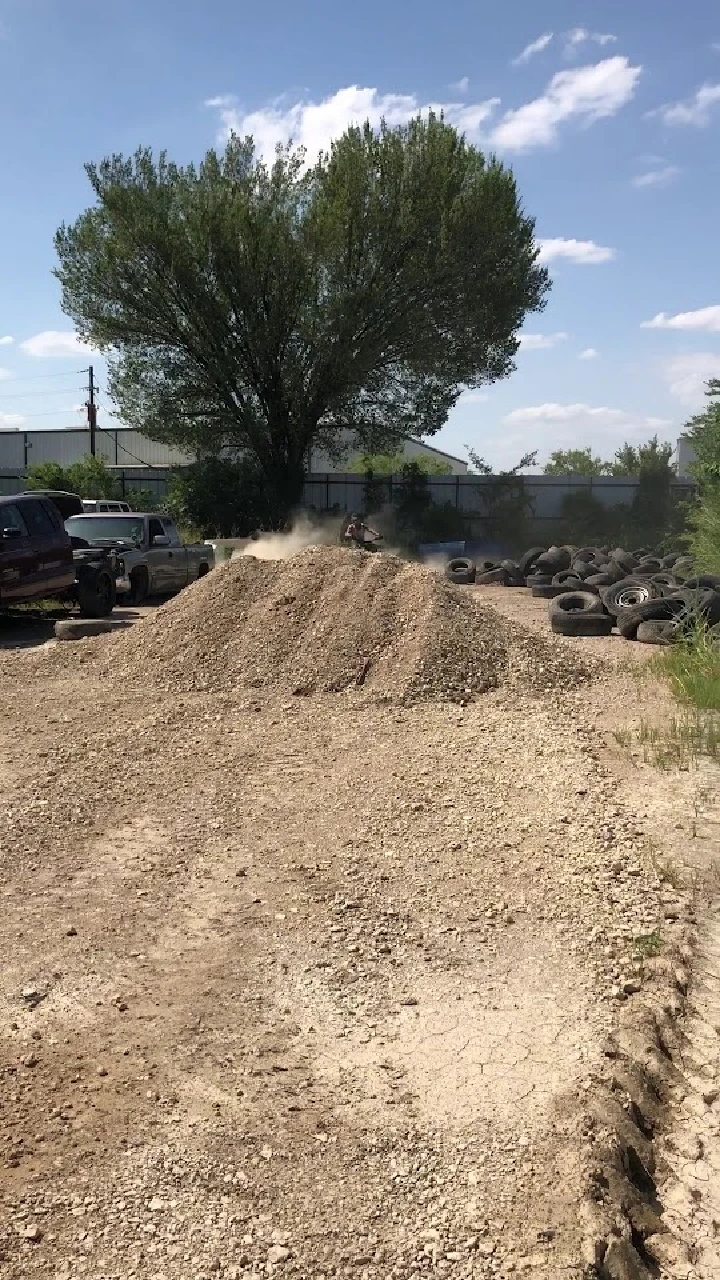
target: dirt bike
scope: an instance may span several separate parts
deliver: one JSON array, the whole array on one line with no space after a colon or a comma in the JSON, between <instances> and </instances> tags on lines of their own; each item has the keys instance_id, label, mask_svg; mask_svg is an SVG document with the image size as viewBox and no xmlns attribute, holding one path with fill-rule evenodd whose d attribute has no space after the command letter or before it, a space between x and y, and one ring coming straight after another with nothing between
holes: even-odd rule
<instances>
[{"instance_id":1,"label":"dirt bike","mask_svg":"<svg viewBox=\"0 0 720 1280\"><path fill-rule=\"evenodd\" d=\"M373 538L353 538L348 540L353 547L364 551L368 553L376 553L380 551L380 547L376 544L384 539L382 534L378 534Z\"/></svg>"}]
</instances>

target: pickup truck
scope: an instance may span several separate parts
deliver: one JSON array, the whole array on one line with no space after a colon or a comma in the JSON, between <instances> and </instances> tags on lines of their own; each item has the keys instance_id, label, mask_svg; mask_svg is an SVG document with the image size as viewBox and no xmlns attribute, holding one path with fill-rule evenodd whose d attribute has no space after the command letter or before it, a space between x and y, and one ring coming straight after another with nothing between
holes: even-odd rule
<instances>
[{"instance_id":1,"label":"pickup truck","mask_svg":"<svg viewBox=\"0 0 720 1280\"><path fill-rule=\"evenodd\" d=\"M179 591L196 579L206 575L214 565L214 552L209 545L183 545L175 523L165 514L129 512L74 515L65 521L65 527L75 546L112 549L117 558L116 588L118 596L137 605L151 595L168 595Z\"/></svg>"},{"instance_id":2,"label":"pickup truck","mask_svg":"<svg viewBox=\"0 0 720 1280\"><path fill-rule=\"evenodd\" d=\"M34 491L0 497L0 609L46 598L63 600L78 605L83 616L97 618L109 615L115 605L117 568L115 556L110 549L76 548L64 525L64 519L82 510L81 499L75 495L56 491Z\"/></svg>"}]
</instances>

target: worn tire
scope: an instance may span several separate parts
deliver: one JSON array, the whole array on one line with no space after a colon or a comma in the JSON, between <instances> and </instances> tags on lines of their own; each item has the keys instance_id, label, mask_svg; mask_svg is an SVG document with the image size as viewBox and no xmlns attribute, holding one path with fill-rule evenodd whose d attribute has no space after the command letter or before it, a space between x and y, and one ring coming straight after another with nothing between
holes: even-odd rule
<instances>
[{"instance_id":1,"label":"worn tire","mask_svg":"<svg viewBox=\"0 0 720 1280\"><path fill-rule=\"evenodd\" d=\"M105 619L96 618L94 619L73 619L61 620L55 623L54 632L57 640L75 640L110 632L115 629L113 623Z\"/></svg>"},{"instance_id":2,"label":"worn tire","mask_svg":"<svg viewBox=\"0 0 720 1280\"><path fill-rule=\"evenodd\" d=\"M567 636L578 636L589 637L610 635L612 631L613 619L606 614L574 613L557 613L550 616L551 631L556 634Z\"/></svg>"},{"instance_id":3,"label":"worn tire","mask_svg":"<svg viewBox=\"0 0 720 1280\"><path fill-rule=\"evenodd\" d=\"M597 566L595 562L581 559L575 559L571 566L571 570L578 579L583 580L597 571Z\"/></svg>"},{"instance_id":4,"label":"worn tire","mask_svg":"<svg viewBox=\"0 0 720 1280\"><path fill-rule=\"evenodd\" d=\"M525 585L528 587L533 588L539 586L546 586L552 584L552 575L546 574L532 574L527 577Z\"/></svg>"},{"instance_id":5,"label":"worn tire","mask_svg":"<svg viewBox=\"0 0 720 1280\"><path fill-rule=\"evenodd\" d=\"M673 574L668 571L661 571L652 575L652 581L658 585L664 594L668 594L677 589L680 585L675 578Z\"/></svg>"},{"instance_id":6,"label":"worn tire","mask_svg":"<svg viewBox=\"0 0 720 1280\"><path fill-rule=\"evenodd\" d=\"M537 558L545 552L545 548L537 547L532 547L520 557L518 564L519 570L523 577L529 576L532 572Z\"/></svg>"},{"instance_id":7,"label":"worn tire","mask_svg":"<svg viewBox=\"0 0 720 1280\"><path fill-rule=\"evenodd\" d=\"M616 617L628 610L634 610L640 605L660 597L662 592L659 587L653 584L652 579L631 575L605 588L603 594L605 606L609 613Z\"/></svg>"},{"instance_id":8,"label":"worn tire","mask_svg":"<svg viewBox=\"0 0 720 1280\"><path fill-rule=\"evenodd\" d=\"M473 560L463 557L458 557L451 560L447 565L445 571L445 575L448 580L456 585L469 585L476 581L476 566Z\"/></svg>"},{"instance_id":9,"label":"worn tire","mask_svg":"<svg viewBox=\"0 0 720 1280\"><path fill-rule=\"evenodd\" d=\"M531 596L534 598L545 599L549 600L565 593L566 589L564 586L556 586L551 583L533 586L531 590Z\"/></svg>"},{"instance_id":10,"label":"worn tire","mask_svg":"<svg viewBox=\"0 0 720 1280\"><path fill-rule=\"evenodd\" d=\"M583 590L565 591L550 604L549 615L551 622L554 616L598 616L603 617L607 616L603 603L599 596Z\"/></svg>"},{"instance_id":11,"label":"worn tire","mask_svg":"<svg viewBox=\"0 0 720 1280\"><path fill-rule=\"evenodd\" d=\"M507 586L511 585L511 576L505 568L500 566L483 573L475 574L475 585L496 585Z\"/></svg>"},{"instance_id":12,"label":"worn tire","mask_svg":"<svg viewBox=\"0 0 720 1280\"><path fill-rule=\"evenodd\" d=\"M79 578L77 586L77 596L81 618L96 619L108 617L114 608L117 600L115 578L109 570L102 568L86 574Z\"/></svg>"},{"instance_id":13,"label":"worn tire","mask_svg":"<svg viewBox=\"0 0 720 1280\"><path fill-rule=\"evenodd\" d=\"M500 567L506 570L508 577L507 585L512 587L525 586L525 575L521 572L518 562L508 559L500 562Z\"/></svg>"},{"instance_id":14,"label":"worn tire","mask_svg":"<svg viewBox=\"0 0 720 1280\"><path fill-rule=\"evenodd\" d=\"M600 589L612 585L614 580L609 573L601 572L591 575L585 579L583 585L583 589Z\"/></svg>"},{"instance_id":15,"label":"worn tire","mask_svg":"<svg viewBox=\"0 0 720 1280\"><path fill-rule=\"evenodd\" d=\"M536 562L536 568L538 572L545 573L552 575L567 569L570 567L571 557L566 548L552 547L539 556Z\"/></svg>"},{"instance_id":16,"label":"worn tire","mask_svg":"<svg viewBox=\"0 0 720 1280\"><path fill-rule=\"evenodd\" d=\"M712 574L692 575L684 580L683 586L691 590L716 590L720 589L720 576Z\"/></svg>"},{"instance_id":17,"label":"worn tire","mask_svg":"<svg viewBox=\"0 0 720 1280\"><path fill-rule=\"evenodd\" d=\"M614 548L610 554L610 558L616 562L626 575L631 575L637 566L637 561L635 557L627 552L622 548Z\"/></svg>"},{"instance_id":18,"label":"worn tire","mask_svg":"<svg viewBox=\"0 0 720 1280\"><path fill-rule=\"evenodd\" d=\"M645 601L632 609L622 610L617 618L617 627L621 636L628 640L635 640L639 625L644 622L655 621L668 621L681 618L687 611L686 601L681 597L671 597L667 596Z\"/></svg>"},{"instance_id":19,"label":"worn tire","mask_svg":"<svg viewBox=\"0 0 720 1280\"><path fill-rule=\"evenodd\" d=\"M702 593L698 603L698 610L706 626L713 627L720 624L720 591L711 589Z\"/></svg>"},{"instance_id":20,"label":"worn tire","mask_svg":"<svg viewBox=\"0 0 720 1280\"><path fill-rule=\"evenodd\" d=\"M649 620L640 623L637 628L635 639L639 642L648 644L665 645L672 643L676 633L676 624L674 620Z\"/></svg>"}]
</instances>

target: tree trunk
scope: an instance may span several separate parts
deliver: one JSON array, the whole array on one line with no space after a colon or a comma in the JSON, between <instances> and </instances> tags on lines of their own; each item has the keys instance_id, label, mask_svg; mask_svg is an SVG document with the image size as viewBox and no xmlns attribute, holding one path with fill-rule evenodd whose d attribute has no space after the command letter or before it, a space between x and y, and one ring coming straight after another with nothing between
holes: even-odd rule
<instances>
[{"instance_id":1,"label":"tree trunk","mask_svg":"<svg viewBox=\"0 0 720 1280\"><path fill-rule=\"evenodd\" d=\"M269 468L265 469L265 473L274 528L278 528L288 523L301 505L305 478L305 469L304 458L296 459L286 457L279 460L275 459Z\"/></svg>"}]
</instances>

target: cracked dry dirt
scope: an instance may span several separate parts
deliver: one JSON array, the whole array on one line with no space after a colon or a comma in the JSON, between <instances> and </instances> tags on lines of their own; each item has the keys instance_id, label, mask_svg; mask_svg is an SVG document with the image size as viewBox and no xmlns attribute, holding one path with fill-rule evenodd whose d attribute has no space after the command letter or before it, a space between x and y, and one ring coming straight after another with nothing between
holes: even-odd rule
<instances>
[{"instance_id":1,"label":"cracked dry dirt","mask_svg":"<svg viewBox=\"0 0 720 1280\"><path fill-rule=\"evenodd\" d=\"M693 922L685 881L692 874L705 894L712 802L691 803L696 775L671 779L621 753L611 731L642 713L637 685L618 659L630 648L618 640L568 641L549 642L600 660L593 677L576 689L489 691L469 704L380 705L357 692L292 698L277 688L186 691L109 679L100 644L0 655L5 715L0 740L2 878L0 1020L0 1272L10 1280L49 1275L167 1280L278 1275L329 1277L587 1275L585 1214L595 1106L607 1034L653 989L653 970L637 941L657 932L669 950ZM523 594L490 590L483 597L532 629L544 627L544 611ZM673 1210L679 1238L713 1232L712 1215L676 1191ZM710 1277L696 1253L688 1271L676 1256L667 1275ZM703 1152L718 1140L712 1102ZM695 816L672 807L675 786ZM682 861L682 876L662 873Z\"/></svg>"}]
</instances>

